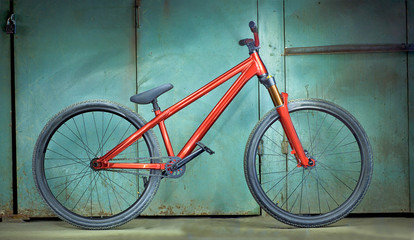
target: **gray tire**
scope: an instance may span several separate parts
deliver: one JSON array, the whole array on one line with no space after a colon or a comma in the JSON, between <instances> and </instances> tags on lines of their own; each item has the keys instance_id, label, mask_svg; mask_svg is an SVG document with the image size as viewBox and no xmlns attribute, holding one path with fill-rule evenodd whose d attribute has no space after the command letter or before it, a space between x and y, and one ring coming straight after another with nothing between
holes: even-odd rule
<instances>
[{"instance_id":1,"label":"gray tire","mask_svg":"<svg viewBox=\"0 0 414 240\"><path fill-rule=\"evenodd\" d=\"M87 101L70 106L53 117L44 128L37 140L33 155L33 174L36 185L42 198L59 217L73 225L88 229L107 229L126 223L140 214L148 205L157 191L161 178L153 175L159 174L160 170L140 170L132 170L128 172L100 170L96 171L90 167L90 162L110 150L127 137L145 124L144 120L133 112L115 103L104 101ZM117 156L121 162L142 162L144 158L149 162L158 162L161 155L157 141L152 131L148 131L144 136ZM147 173L146 177L136 173Z\"/></svg>"},{"instance_id":2,"label":"gray tire","mask_svg":"<svg viewBox=\"0 0 414 240\"><path fill-rule=\"evenodd\" d=\"M337 221L349 214L359 203L367 192L372 173L372 151L367 135L359 123L350 113L336 105L322 100L308 99L289 102L288 107L293 123L304 148L308 152L308 156L315 160L315 166L307 168L298 167L295 158L290 153L291 149L284 134L276 109L272 110L263 117L254 128L247 143L244 160L245 174L250 191L260 206L273 217L285 223L299 227L318 227L327 225Z\"/></svg>"}]
</instances>

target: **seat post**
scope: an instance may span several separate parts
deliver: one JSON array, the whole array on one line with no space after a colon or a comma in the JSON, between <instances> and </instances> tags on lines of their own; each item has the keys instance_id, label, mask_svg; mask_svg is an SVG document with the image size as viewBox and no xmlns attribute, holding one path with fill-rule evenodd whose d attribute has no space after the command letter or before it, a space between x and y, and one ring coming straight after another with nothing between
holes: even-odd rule
<instances>
[{"instance_id":1,"label":"seat post","mask_svg":"<svg viewBox=\"0 0 414 240\"><path fill-rule=\"evenodd\" d=\"M160 110L160 108L157 102L157 99L156 98L151 102L153 106L153 111L155 112Z\"/></svg>"}]
</instances>

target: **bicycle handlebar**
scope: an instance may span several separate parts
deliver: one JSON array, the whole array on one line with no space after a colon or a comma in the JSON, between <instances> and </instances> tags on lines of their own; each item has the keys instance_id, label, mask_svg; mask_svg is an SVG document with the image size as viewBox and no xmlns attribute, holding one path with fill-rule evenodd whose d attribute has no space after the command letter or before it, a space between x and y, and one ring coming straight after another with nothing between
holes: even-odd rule
<instances>
[{"instance_id":1,"label":"bicycle handlebar","mask_svg":"<svg viewBox=\"0 0 414 240\"><path fill-rule=\"evenodd\" d=\"M257 27L255 22L254 21L250 21L249 24L249 26L250 28L253 33L257 32Z\"/></svg>"},{"instance_id":2,"label":"bicycle handlebar","mask_svg":"<svg viewBox=\"0 0 414 240\"><path fill-rule=\"evenodd\" d=\"M258 34L257 26L255 22L254 21L250 21L249 23L249 27L252 32L254 36L254 40L249 38L240 40L239 43L239 45L243 46L248 44L252 42L254 42L254 46L258 49L260 45Z\"/></svg>"},{"instance_id":3,"label":"bicycle handlebar","mask_svg":"<svg viewBox=\"0 0 414 240\"><path fill-rule=\"evenodd\" d=\"M250 21L249 24L249 26L251 30L254 35L254 39L255 45L257 47L261 46L260 45L258 33L257 26L255 22L254 21Z\"/></svg>"},{"instance_id":4,"label":"bicycle handlebar","mask_svg":"<svg viewBox=\"0 0 414 240\"><path fill-rule=\"evenodd\" d=\"M244 46L248 44L249 43L255 41L252 39L243 39L239 41L239 45L242 46Z\"/></svg>"}]
</instances>

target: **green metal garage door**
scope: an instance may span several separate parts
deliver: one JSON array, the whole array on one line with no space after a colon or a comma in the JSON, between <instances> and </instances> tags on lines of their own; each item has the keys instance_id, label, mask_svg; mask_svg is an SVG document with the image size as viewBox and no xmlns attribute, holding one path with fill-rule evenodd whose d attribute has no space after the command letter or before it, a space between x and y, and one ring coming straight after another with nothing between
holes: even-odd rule
<instances>
[{"instance_id":1,"label":"green metal garage door","mask_svg":"<svg viewBox=\"0 0 414 240\"><path fill-rule=\"evenodd\" d=\"M159 104L163 110L198 89L248 57L248 49L238 46L238 40L252 36L247 23L257 18L257 8L255 0L202 1L175 0L177 1L142 1L137 41L138 45L138 90L142 91L169 82L175 85L173 89L159 98ZM259 214L259 209L248 189L244 178L243 161L244 148L251 130L258 119L258 84L256 78L248 83L217 121L203 139L203 143L215 151L214 155L203 154L187 166L186 174L178 180L167 180L162 183L155 198L145 213L156 213L172 215L202 215ZM221 97L234 81L231 80L167 120L166 125L169 132L175 153L177 154ZM152 106L139 106L139 112L147 119L153 118Z\"/></svg>"},{"instance_id":2,"label":"green metal garage door","mask_svg":"<svg viewBox=\"0 0 414 240\"><path fill-rule=\"evenodd\" d=\"M407 53L363 53L359 54L290 56L286 57L286 78L287 90L292 98L311 97L326 99L334 102L346 108L359 120L364 127L370 139L374 155L374 168L371 186L365 198L355 212L409 212L409 178L407 92ZM406 14L405 1L370 0L335 1L327 0L298 0L285 2L285 38L286 48L350 44L397 44L406 43Z\"/></svg>"},{"instance_id":3,"label":"green metal garage door","mask_svg":"<svg viewBox=\"0 0 414 240\"><path fill-rule=\"evenodd\" d=\"M171 82L176 87L160 99L159 103L164 109L205 84L234 65L248 57L248 50L238 46L238 40L251 34L247 26L248 20L255 19L257 10L255 1L229 1L224 4L220 1L209 1L204 3L143 1L139 11L139 28L135 37L135 1L69 1L15 1L16 14L19 18L19 31L16 37L16 75L18 198L19 214L34 216L48 216L50 212L40 199L33 183L31 171L31 154L37 137L47 120L61 109L75 102L88 99L103 98L115 101L134 108L128 98L137 91L143 91L162 83ZM257 104L257 82L252 80L240 94L205 138L204 142L218 153L212 157L203 156L189 166L185 177L179 180L164 181L154 201L144 213L149 215L160 214L259 214L259 208L249 193L243 175L243 151L248 134L258 119ZM176 151L182 146L215 103L231 83L221 88L166 122ZM138 111L148 119L152 116L151 107L141 106ZM138 65L138 82L136 71Z\"/></svg>"},{"instance_id":4,"label":"green metal garage door","mask_svg":"<svg viewBox=\"0 0 414 240\"><path fill-rule=\"evenodd\" d=\"M13 0L19 30L15 36L16 76L16 124L18 213L30 216L48 216L52 213L43 203L34 185L31 170L32 151L37 137L47 120L66 106L86 99L109 99L135 109L147 119L152 118L151 106L136 106L128 101L131 95L168 82L175 88L159 98L159 105L164 109L196 90L247 57L247 49L238 46L237 40L252 36L246 24L251 20L257 20L262 44L261 55L270 73L275 76L280 90L287 90L291 99L310 97L323 98L345 107L358 118L366 129L374 151L374 174L370 190L357 211L362 212L410 212L410 175L412 192L414 188L414 174L409 172L413 157L413 141L408 142L409 116L413 119L413 57L404 53L368 53L337 55L282 56L284 48L348 44L405 43L413 40L413 11L406 10L405 0L386 1L370 0L355 1L335 0L247 0L211 1L167 0L141 1L127 0L63 1L43 0L39 1ZM188 165L186 174L181 179L163 181L157 195L144 214L148 215L259 214L260 210L248 191L243 172L243 154L247 137L254 125L272 106L265 89L254 78L244 88L202 141L215 151L215 155L204 154ZM177 153L232 82L230 81L166 121L175 152ZM0 62L2 89L1 100L2 108L10 109L10 94L9 37L3 33L0 38ZM6 156L0 160L2 169L11 169L10 111L2 111L1 119L2 149ZM8 170L1 185L1 209L11 209L11 171ZM1 0L0 15L5 18L8 7L5 0ZM413 0L408 0L407 7L412 10L414 6Z\"/></svg>"},{"instance_id":5,"label":"green metal garage door","mask_svg":"<svg viewBox=\"0 0 414 240\"><path fill-rule=\"evenodd\" d=\"M15 37L16 75L16 110L17 132L18 203L19 213L31 216L45 216L50 214L49 208L44 205L34 185L31 168L31 157L36 139L46 122L55 114L65 107L79 101L91 99L107 99L119 102L134 109L134 104L129 103L129 97L136 92L136 77L134 11L135 1L115 1L111 0L87 1L80 0L72 1L47 1L15 0L15 10L18 21L18 31Z\"/></svg>"}]
</instances>

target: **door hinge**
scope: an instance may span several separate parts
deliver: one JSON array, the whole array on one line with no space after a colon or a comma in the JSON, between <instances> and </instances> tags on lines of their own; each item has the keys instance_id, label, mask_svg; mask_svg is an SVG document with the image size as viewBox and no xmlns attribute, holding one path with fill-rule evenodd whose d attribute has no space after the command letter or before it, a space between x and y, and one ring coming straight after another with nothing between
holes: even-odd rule
<instances>
[{"instance_id":1,"label":"door hinge","mask_svg":"<svg viewBox=\"0 0 414 240\"><path fill-rule=\"evenodd\" d=\"M15 34L16 32L16 27L15 14L13 13L11 13L6 22L6 27L5 29L7 34Z\"/></svg>"},{"instance_id":2,"label":"door hinge","mask_svg":"<svg viewBox=\"0 0 414 240\"><path fill-rule=\"evenodd\" d=\"M281 143L281 153L285 155L288 155L289 151L289 143L287 139L287 137L284 133L283 138L283 139Z\"/></svg>"}]
</instances>

